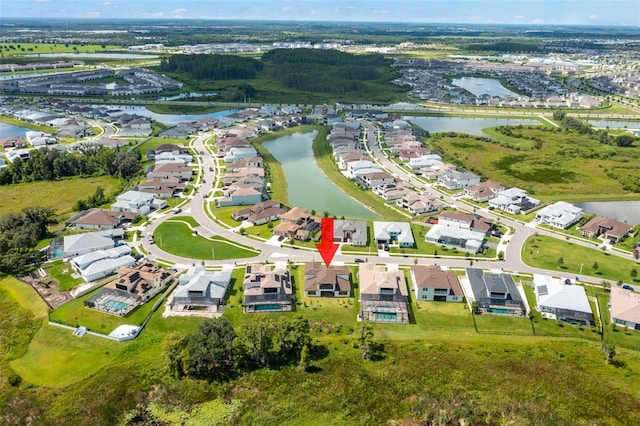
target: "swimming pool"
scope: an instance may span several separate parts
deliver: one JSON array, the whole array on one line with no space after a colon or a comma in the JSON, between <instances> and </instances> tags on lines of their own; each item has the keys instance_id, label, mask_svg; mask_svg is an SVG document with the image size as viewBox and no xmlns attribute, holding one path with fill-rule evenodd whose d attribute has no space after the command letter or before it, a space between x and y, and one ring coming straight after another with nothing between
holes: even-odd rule
<instances>
[{"instance_id":1,"label":"swimming pool","mask_svg":"<svg viewBox=\"0 0 640 426\"><path fill-rule=\"evenodd\" d=\"M118 312L119 312L126 308L128 305L127 303L111 299L106 299L102 304L102 305L112 309L113 311Z\"/></svg>"},{"instance_id":2,"label":"swimming pool","mask_svg":"<svg viewBox=\"0 0 640 426\"><path fill-rule=\"evenodd\" d=\"M490 313L502 315L508 315L512 314L512 311L508 309L502 308L491 308L487 310Z\"/></svg>"},{"instance_id":3,"label":"swimming pool","mask_svg":"<svg viewBox=\"0 0 640 426\"><path fill-rule=\"evenodd\" d=\"M374 316L376 320L385 321L397 321L397 313L379 312L375 312Z\"/></svg>"},{"instance_id":4,"label":"swimming pool","mask_svg":"<svg viewBox=\"0 0 640 426\"><path fill-rule=\"evenodd\" d=\"M280 304L267 304L263 305L256 305L254 310L257 311L267 311L280 310L282 309Z\"/></svg>"}]
</instances>

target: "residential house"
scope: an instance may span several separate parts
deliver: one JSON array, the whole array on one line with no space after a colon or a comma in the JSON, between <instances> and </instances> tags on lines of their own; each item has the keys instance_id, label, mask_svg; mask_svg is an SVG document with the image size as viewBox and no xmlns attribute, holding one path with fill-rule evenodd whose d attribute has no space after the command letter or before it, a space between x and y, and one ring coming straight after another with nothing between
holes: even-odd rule
<instances>
[{"instance_id":1,"label":"residential house","mask_svg":"<svg viewBox=\"0 0 640 426\"><path fill-rule=\"evenodd\" d=\"M473 186L479 184L481 177L473 173L461 171L454 170L450 170L444 172L437 178L440 185L441 185L450 190L456 190L465 188Z\"/></svg>"},{"instance_id":2,"label":"residential house","mask_svg":"<svg viewBox=\"0 0 640 426\"><path fill-rule=\"evenodd\" d=\"M433 265L427 266L415 265L410 268L410 273L416 298L416 300L427 301L435 301L458 302L463 301L464 295L461 285L454 271L450 270L442 270L441 266Z\"/></svg>"},{"instance_id":3,"label":"residential house","mask_svg":"<svg viewBox=\"0 0 640 426\"><path fill-rule=\"evenodd\" d=\"M358 175L359 180L368 188L373 188L381 185L394 183L395 179L390 173L382 171L376 171L374 172L364 173Z\"/></svg>"},{"instance_id":4,"label":"residential house","mask_svg":"<svg viewBox=\"0 0 640 426\"><path fill-rule=\"evenodd\" d=\"M121 245L111 248L98 250L74 257L70 260L70 264L82 277L87 282L98 280L114 273L120 268L128 266L133 266L136 262L135 258L131 255L131 248L126 245Z\"/></svg>"},{"instance_id":5,"label":"residential house","mask_svg":"<svg viewBox=\"0 0 640 426\"><path fill-rule=\"evenodd\" d=\"M204 266L195 266L190 268L183 274L179 278L179 285L176 289L168 304L169 309L174 312L186 314L202 314L221 313L225 303L225 295L231 280L231 270L215 271L207 271Z\"/></svg>"},{"instance_id":6,"label":"residential house","mask_svg":"<svg viewBox=\"0 0 640 426\"><path fill-rule=\"evenodd\" d=\"M489 208L494 208L513 214L519 214L533 209L540 204L539 200L529 197L524 190L515 187L498 192L495 197L489 200Z\"/></svg>"},{"instance_id":7,"label":"residential house","mask_svg":"<svg viewBox=\"0 0 640 426\"><path fill-rule=\"evenodd\" d=\"M361 308L359 316L361 321L392 323L409 323L408 292L403 272L396 270L387 270L385 266L368 263L361 263L359 269L360 291L360 302Z\"/></svg>"},{"instance_id":8,"label":"residential house","mask_svg":"<svg viewBox=\"0 0 640 426\"><path fill-rule=\"evenodd\" d=\"M169 178L163 179L158 178L154 179L150 179L137 185L137 190L141 192L153 194L157 197L165 199L174 197L178 195L178 193L184 191L185 187L185 183L181 183L181 179L177 178Z\"/></svg>"},{"instance_id":9,"label":"residential house","mask_svg":"<svg viewBox=\"0 0 640 426\"><path fill-rule=\"evenodd\" d=\"M312 297L350 297L351 293L350 270L345 266L331 266L327 267L322 263L314 263L305 263L305 279L304 288L305 296Z\"/></svg>"},{"instance_id":10,"label":"residential house","mask_svg":"<svg viewBox=\"0 0 640 426\"><path fill-rule=\"evenodd\" d=\"M595 216L586 223L582 228L581 234L590 238L595 238L601 236L613 243L617 242L626 237L632 229L631 225L601 216Z\"/></svg>"},{"instance_id":11,"label":"residential house","mask_svg":"<svg viewBox=\"0 0 640 426\"><path fill-rule=\"evenodd\" d=\"M412 191L412 185L401 182L396 183L392 183L380 185L373 188L373 192L385 200L388 201L396 200L401 198Z\"/></svg>"},{"instance_id":12,"label":"residential house","mask_svg":"<svg viewBox=\"0 0 640 426\"><path fill-rule=\"evenodd\" d=\"M252 205L259 203L265 198L264 189L262 182L253 184L249 183L235 183L223 191L224 197L218 199L217 202L219 207L229 206Z\"/></svg>"},{"instance_id":13,"label":"residential house","mask_svg":"<svg viewBox=\"0 0 640 426\"><path fill-rule=\"evenodd\" d=\"M156 164L151 172L147 174L147 179L162 179L177 178L183 181L188 181L192 177L193 173L193 169L184 165L176 163L166 163L162 164Z\"/></svg>"},{"instance_id":14,"label":"residential house","mask_svg":"<svg viewBox=\"0 0 640 426\"><path fill-rule=\"evenodd\" d=\"M239 147L237 148L230 148L226 153L223 160L227 163L232 163L236 161L241 160L245 158L256 157L258 152L254 149L249 147Z\"/></svg>"},{"instance_id":15,"label":"residential house","mask_svg":"<svg viewBox=\"0 0 640 426\"><path fill-rule=\"evenodd\" d=\"M349 162L369 160L367 159L371 158L364 153L359 151L347 150L340 154L336 151L334 151L334 156L338 159L337 163L339 168L343 170L347 169Z\"/></svg>"},{"instance_id":16,"label":"residential house","mask_svg":"<svg viewBox=\"0 0 640 426\"><path fill-rule=\"evenodd\" d=\"M353 179L357 178L359 175L374 172L382 171L382 166L371 161L367 160L361 160L347 163L347 176Z\"/></svg>"},{"instance_id":17,"label":"residential house","mask_svg":"<svg viewBox=\"0 0 640 426\"><path fill-rule=\"evenodd\" d=\"M290 210L281 216L281 223L276 226L273 230L273 234L294 240L307 241L310 237L312 232L319 228L321 224L321 220L319 217L309 214L307 210L299 207L295 207Z\"/></svg>"},{"instance_id":18,"label":"residential house","mask_svg":"<svg viewBox=\"0 0 640 426\"><path fill-rule=\"evenodd\" d=\"M26 144L23 138L18 136L10 136L0 140L0 145L4 150L8 150L14 148L21 148L26 147Z\"/></svg>"},{"instance_id":19,"label":"residential house","mask_svg":"<svg viewBox=\"0 0 640 426\"><path fill-rule=\"evenodd\" d=\"M272 269L272 266L268 264L257 264L255 265L247 265L245 275L243 280L244 294L244 312L247 313L279 311L292 311L293 287L289 271L285 268L278 268Z\"/></svg>"},{"instance_id":20,"label":"residential house","mask_svg":"<svg viewBox=\"0 0 640 426\"><path fill-rule=\"evenodd\" d=\"M30 152L33 148L22 148L20 149L14 149L10 151L5 152L6 157L8 161L12 163L17 159L19 158L20 160L25 161L29 159L30 157Z\"/></svg>"},{"instance_id":21,"label":"residential house","mask_svg":"<svg viewBox=\"0 0 640 426\"><path fill-rule=\"evenodd\" d=\"M526 304L511 275L502 273L487 272L481 269L473 268L466 268L466 279L471 290L471 294L466 294L467 299L471 302L476 302L476 312L487 314L519 316L524 316L527 312Z\"/></svg>"},{"instance_id":22,"label":"residential house","mask_svg":"<svg viewBox=\"0 0 640 426\"><path fill-rule=\"evenodd\" d=\"M249 157L234 161L232 164L226 166L226 172L229 173L234 172L241 169L248 168L263 168L263 158L255 156L257 157Z\"/></svg>"},{"instance_id":23,"label":"residential house","mask_svg":"<svg viewBox=\"0 0 640 426\"><path fill-rule=\"evenodd\" d=\"M137 217L137 213L127 212L109 211L97 209L93 209L86 212L72 222L73 226L80 229L88 229L103 230L116 228L124 222L131 222Z\"/></svg>"},{"instance_id":24,"label":"residential house","mask_svg":"<svg viewBox=\"0 0 640 426\"><path fill-rule=\"evenodd\" d=\"M156 164L162 164L173 163L185 166L193 161L193 157L189 154L178 153L168 152L161 152L163 153L156 154L154 158Z\"/></svg>"},{"instance_id":25,"label":"residential house","mask_svg":"<svg viewBox=\"0 0 640 426\"><path fill-rule=\"evenodd\" d=\"M545 207L539 210L536 215L535 220L556 228L565 229L579 221L582 216L583 211L582 209L564 201L560 201Z\"/></svg>"},{"instance_id":26,"label":"residential house","mask_svg":"<svg viewBox=\"0 0 640 426\"><path fill-rule=\"evenodd\" d=\"M636 330L640 330L640 294L620 287L611 287L610 312L611 321L617 325Z\"/></svg>"},{"instance_id":27,"label":"residential house","mask_svg":"<svg viewBox=\"0 0 640 426\"><path fill-rule=\"evenodd\" d=\"M350 242L352 246L364 247L368 246L367 223L364 221L344 220L334 220L334 231L333 240L337 242Z\"/></svg>"},{"instance_id":28,"label":"residential house","mask_svg":"<svg viewBox=\"0 0 640 426\"><path fill-rule=\"evenodd\" d=\"M124 231L120 228L115 228L113 229L65 236L63 239L63 257L73 257L94 251L108 249L114 247L115 245L114 239L118 239L124 237Z\"/></svg>"},{"instance_id":29,"label":"residential house","mask_svg":"<svg viewBox=\"0 0 640 426\"><path fill-rule=\"evenodd\" d=\"M153 209L162 208L166 206L166 201L157 199L155 198L154 194L131 190L117 196L116 198L116 202L111 205L111 209L115 211L132 212L142 216L148 214Z\"/></svg>"},{"instance_id":30,"label":"residential house","mask_svg":"<svg viewBox=\"0 0 640 426\"><path fill-rule=\"evenodd\" d=\"M485 238L488 236L493 226L493 221L490 219L457 211L443 211L438 218L438 223L430 228L425 237L425 241L436 244L442 244L461 248L475 254L483 247Z\"/></svg>"},{"instance_id":31,"label":"residential house","mask_svg":"<svg viewBox=\"0 0 640 426\"><path fill-rule=\"evenodd\" d=\"M488 180L489 181L480 182L479 184L468 187L464 189L464 194L476 202L485 202L495 197L497 193L506 189L503 185L497 182Z\"/></svg>"},{"instance_id":32,"label":"residential house","mask_svg":"<svg viewBox=\"0 0 640 426\"><path fill-rule=\"evenodd\" d=\"M409 223L403 222L385 222L373 221L374 233L374 240L378 246L383 245L387 247L392 244L397 242L398 246L402 248L412 248L415 246L415 242L410 225Z\"/></svg>"},{"instance_id":33,"label":"residential house","mask_svg":"<svg viewBox=\"0 0 640 426\"><path fill-rule=\"evenodd\" d=\"M287 210L281 203L273 200L268 200L259 203L251 207L241 209L232 213L232 218L237 221L248 221L257 226L280 219L280 218Z\"/></svg>"},{"instance_id":34,"label":"residential house","mask_svg":"<svg viewBox=\"0 0 640 426\"><path fill-rule=\"evenodd\" d=\"M433 165L437 165L442 164L442 156L435 154L425 154L420 156L414 157L409 159L408 165L411 169L415 170L433 166Z\"/></svg>"},{"instance_id":35,"label":"residential house","mask_svg":"<svg viewBox=\"0 0 640 426\"><path fill-rule=\"evenodd\" d=\"M554 278L547 275L533 274L534 291L536 299L537 309L545 317L580 325L594 325L594 317L584 287L570 284L570 280Z\"/></svg>"},{"instance_id":36,"label":"residential house","mask_svg":"<svg viewBox=\"0 0 640 426\"><path fill-rule=\"evenodd\" d=\"M443 205L434 197L427 193L423 193L419 194L413 191L409 191L404 194L402 198L396 201L397 206L407 210L413 215L417 215L422 214L436 210L439 206Z\"/></svg>"}]
</instances>

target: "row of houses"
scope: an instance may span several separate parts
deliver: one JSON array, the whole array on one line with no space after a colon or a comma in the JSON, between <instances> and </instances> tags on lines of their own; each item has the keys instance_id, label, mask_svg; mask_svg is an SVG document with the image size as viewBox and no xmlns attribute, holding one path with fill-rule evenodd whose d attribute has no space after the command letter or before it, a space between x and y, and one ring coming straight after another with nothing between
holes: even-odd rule
<instances>
[{"instance_id":1,"label":"row of houses","mask_svg":"<svg viewBox=\"0 0 640 426\"><path fill-rule=\"evenodd\" d=\"M162 144L157 146L146 154L148 160L154 160L155 164L147 170L147 180L137 185L136 189L141 192L151 194L156 197L164 199L179 196L185 189L187 184L191 179L193 175L193 169L188 166L192 161L192 157L189 153L187 148L172 144Z\"/></svg>"}]
</instances>

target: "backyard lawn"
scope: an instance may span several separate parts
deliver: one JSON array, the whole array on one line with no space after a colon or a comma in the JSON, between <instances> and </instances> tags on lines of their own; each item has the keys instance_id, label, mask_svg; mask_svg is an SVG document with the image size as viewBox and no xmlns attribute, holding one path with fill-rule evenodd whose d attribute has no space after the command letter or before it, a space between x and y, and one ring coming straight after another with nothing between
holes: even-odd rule
<instances>
[{"instance_id":1,"label":"backyard lawn","mask_svg":"<svg viewBox=\"0 0 640 426\"><path fill-rule=\"evenodd\" d=\"M159 225L154 232L154 238L157 245L162 249L172 254L188 258L207 260L213 259L218 260L235 259L255 257L261 252L245 246L239 245L219 236L208 239L198 235L194 235L192 229L186 224L180 221L168 220Z\"/></svg>"},{"instance_id":2,"label":"backyard lawn","mask_svg":"<svg viewBox=\"0 0 640 426\"><path fill-rule=\"evenodd\" d=\"M82 278L73 278L71 275L75 272L69 263L62 260L59 260L46 264L43 268L47 274L58 282L58 290L63 291L68 291L85 282Z\"/></svg>"}]
</instances>

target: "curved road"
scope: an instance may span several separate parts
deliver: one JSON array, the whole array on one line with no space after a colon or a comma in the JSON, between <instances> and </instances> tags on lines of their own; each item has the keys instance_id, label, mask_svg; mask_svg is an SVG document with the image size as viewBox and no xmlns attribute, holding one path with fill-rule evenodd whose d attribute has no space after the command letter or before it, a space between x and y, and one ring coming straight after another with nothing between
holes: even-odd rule
<instances>
[{"instance_id":1,"label":"curved road","mask_svg":"<svg viewBox=\"0 0 640 426\"><path fill-rule=\"evenodd\" d=\"M218 187L221 175L219 171L218 160L211 155L207 141L212 137L212 133L198 135L192 142L192 147L201 154L195 157L201 172L197 175L195 184L196 190L181 207L184 213L193 217L201 226L196 229L200 235L208 238L218 235L231 241L262 251L253 258L237 259L240 263L269 261L274 262L304 262L321 260L318 252L301 249L282 247L243 236L209 218L206 211L216 212L210 209L214 203L206 198ZM490 269L503 269L507 271L530 274L543 273L574 279L576 274L545 270L526 265L521 259L521 250L526 239L534 233L560 238L567 237L544 229L536 229L530 225L497 215L482 208L475 213L491 218L511 227L516 232L504 236L498 249L504 252L504 261L472 260L465 258L430 257L415 255L383 257L374 252L366 256L366 261L397 265L408 265L413 264L430 265L434 264L462 268L471 266ZM376 160L393 174L417 187L425 187L425 183L418 180L413 174L404 170L384 156L378 143L377 130L371 123L364 123L367 130L365 144L371 155ZM151 244L144 236L140 243L152 258L157 258L173 262L179 270L190 266L195 260L174 255L163 250L156 244ZM175 216L172 212L152 214L144 231L145 235L152 234L159 224ZM433 188L426 188L429 192L461 210L469 211L469 206L452 197L438 192ZM337 254L334 258L335 263L353 262L365 255L347 255ZM237 263L233 260L204 260L206 266L231 266ZM581 281L598 284L602 282L602 278L585 276L580 276ZM595 244L572 238L573 243L593 248ZM632 259L630 255L609 251L613 254Z\"/></svg>"}]
</instances>

